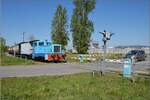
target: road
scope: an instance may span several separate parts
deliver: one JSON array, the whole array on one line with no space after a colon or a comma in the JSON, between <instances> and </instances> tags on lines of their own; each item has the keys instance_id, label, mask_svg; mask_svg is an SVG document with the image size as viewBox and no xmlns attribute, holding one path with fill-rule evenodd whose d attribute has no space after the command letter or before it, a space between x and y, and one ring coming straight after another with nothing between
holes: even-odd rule
<instances>
[{"instance_id":1,"label":"road","mask_svg":"<svg viewBox=\"0 0 150 100\"><path fill-rule=\"evenodd\" d=\"M26 65L22 66L24 65L16 66L0 67L0 78L9 77L24 77L22 76L27 77L34 76L49 75L58 75L71 74L78 73L89 72L89 70L81 69L75 66L77 65L74 64L43 64L39 65L32 65L24 66Z\"/></svg>"},{"instance_id":2,"label":"road","mask_svg":"<svg viewBox=\"0 0 150 100\"><path fill-rule=\"evenodd\" d=\"M124 64L122 63L113 62L109 62L101 63L96 62L94 63L88 63L90 64L81 65L82 68L85 68L91 70L96 70L111 71L123 71L123 68ZM149 61L141 61L143 62L138 62L132 65L132 72L134 73L149 74L150 74L150 65Z\"/></svg>"},{"instance_id":3,"label":"road","mask_svg":"<svg viewBox=\"0 0 150 100\"><path fill-rule=\"evenodd\" d=\"M123 71L123 67L124 65L123 61L121 62L112 62L106 61L105 63L101 62L95 62L84 65L80 65L83 67L87 69L96 70L111 71ZM150 55L147 55L147 57L145 61L141 61L137 62L136 63L132 65L132 72L135 73L146 74L150 74Z\"/></svg>"},{"instance_id":4,"label":"road","mask_svg":"<svg viewBox=\"0 0 150 100\"><path fill-rule=\"evenodd\" d=\"M4 67L0 66L0 78L9 77L28 77L33 76L50 75L58 75L71 74L87 72L98 71L102 70L105 71L122 71L123 69L123 63L111 62L102 63L98 62L91 62L93 63L82 64L78 64L62 63L52 64L52 63L33 65L27 65L9 66L8 67L6 66ZM145 61L137 62L132 68L133 72L136 73L143 73L150 74L150 57Z\"/></svg>"}]
</instances>

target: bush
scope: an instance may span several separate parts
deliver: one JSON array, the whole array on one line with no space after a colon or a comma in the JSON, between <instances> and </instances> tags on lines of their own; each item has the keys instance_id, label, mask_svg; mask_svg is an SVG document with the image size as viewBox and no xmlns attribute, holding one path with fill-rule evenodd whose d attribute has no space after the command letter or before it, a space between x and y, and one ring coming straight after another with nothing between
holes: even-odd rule
<instances>
[{"instance_id":1,"label":"bush","mask_svg":"<svg viewBox=\"0 0 150 100\"><path fill-rule=\"evenodd\" d=\"M84 56L84 62L86 63L92 61L98 61L102 59L103 58L103 54L101 53L92 53L94 54L89 55L91 54L86 54L82 55ZM79 58L79 54L74 54L68 53L67 56L67 62L80 62ZM112 54L110 53L106 55L106 59L121 59L123 55L121 54Z\"/></svg>"}]
</instances>

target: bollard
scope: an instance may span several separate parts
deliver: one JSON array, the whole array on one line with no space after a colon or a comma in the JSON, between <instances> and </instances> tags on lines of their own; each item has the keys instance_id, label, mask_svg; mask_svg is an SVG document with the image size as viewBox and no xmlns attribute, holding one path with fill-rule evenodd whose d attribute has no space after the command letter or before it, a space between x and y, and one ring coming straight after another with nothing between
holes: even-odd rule
<instances>
[{"instance_id":1,"label":"bollard","mask_svg":"<svg viewBox=\"0 0 150 100\"><path fill-rule=\"evenodd\" d=\"M95 72L93 70L92 74L94 78L94 76Z\"/></svg>"},{"instance_id":2,"label":"bollard","mask_svg":"<svg viewBox=\"0 0 150 100\"><path fill-rule=\"evenodd\" d=\"M79 55L80 63L83 63L83 55L81 54Z\"/></svg>"},{"instance_id":3,"label":"bollard","mask_svg":"<svg viewBox=\"0 0 150 100\"><path fill-rule=\"evenodd\" d=\"M131 59L126 59L124 60L123 71L123 76L126 77L131 78L131 73L132 63Z\"/></svg>"}]
</instances>

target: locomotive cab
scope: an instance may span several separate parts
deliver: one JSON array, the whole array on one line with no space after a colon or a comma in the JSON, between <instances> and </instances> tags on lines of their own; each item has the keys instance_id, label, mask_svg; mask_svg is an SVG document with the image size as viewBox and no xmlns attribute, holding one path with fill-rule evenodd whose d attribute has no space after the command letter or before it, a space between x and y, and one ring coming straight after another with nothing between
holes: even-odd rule
<instances>
[{"instance_id":1,"label":"locomotive cab","mask_svg":"<svg viewBox=\"0 0 150 100\"><path fill-rule=\"evenodd\" d=\"M33 50L32 51L32 59L37 59L49 61L65 61L65 55L62 49L60 44L54 44L50 42L49 43L46 39L45 41L37 41L32 43Z\"/></svg>"}]
</instances>

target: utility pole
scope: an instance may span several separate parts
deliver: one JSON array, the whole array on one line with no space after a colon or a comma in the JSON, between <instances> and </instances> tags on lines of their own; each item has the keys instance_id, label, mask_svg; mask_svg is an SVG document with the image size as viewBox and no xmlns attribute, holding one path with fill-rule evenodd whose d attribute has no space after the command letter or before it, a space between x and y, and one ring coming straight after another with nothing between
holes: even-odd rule
<instances>
[{"instance_id":1,"label":"utility pole","mask_svg":"<svg viewBox=\"0 0 150 100\"><path fill-rule=\"evenodd\" d=\"M23 41L24 43L24 38L25 32L23 32Z\"/></svg>"},{"instance_id":2,"label":"utility pole","mask_svg":"<svg viewBox=\"0 0 150 100\"><path fill-rule=\"evenodd\" d=\"M105 67L105 62L107 51L107 41L110 40L111 36L115 34L114 33L108 32L107 33L105 29L104 32L98 32L101 33L103 36L103 40L102 38L103 44L104 42L103 49L104 53L103 54L102 67L101 73L103 76L104 72L103 67Z\"/></svg>"}]
</instances>

